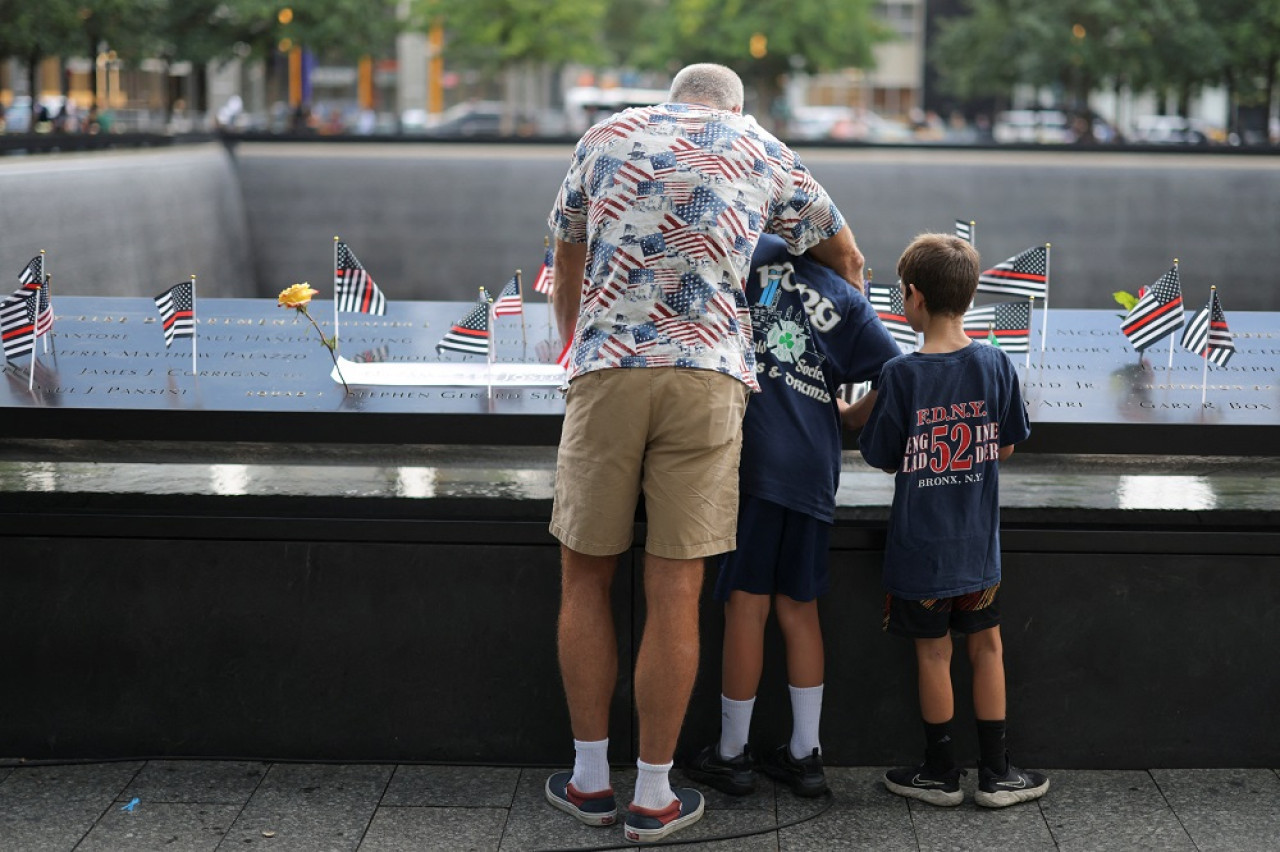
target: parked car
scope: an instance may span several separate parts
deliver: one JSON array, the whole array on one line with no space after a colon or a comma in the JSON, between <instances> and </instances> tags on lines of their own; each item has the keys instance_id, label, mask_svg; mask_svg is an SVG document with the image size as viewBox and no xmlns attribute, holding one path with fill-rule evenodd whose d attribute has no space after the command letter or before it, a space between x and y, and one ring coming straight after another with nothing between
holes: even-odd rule
<instances>
[{"instance_id":1,"label":"parked car","mask_svg":"<svg viewBox=\"0 0 1280 852\"><path fill-rule=\"evenodd\" d=\"M1132 141L1140 143L1163 145L1206 145L1214 141L1214 129L1204 122L1179 116L1148 115L1136 117Z\"/></svg>"},{"instance_id":2,"label":"parked car","mask_svg":"<svg viewBox=\"0 0 1280 852\"><path fill-rule=\"evenodd\" d=\"M503 115L503 104L498 101L468 101L446 109L441 115L439 121L427 125L423 131L426 135L432 136L473 138L478 137L495 137L501 134Z\"/></svg>"},{"instance_id":3,"label":"parked car","mask_svg":"<svg viewBox=\"0 0 1280 852\"><path fill-rule=\"evenodd\" d=\"M1000 144L1017 143L1060 144L1074 142L1075 136L1071 129L1070 121L1066 113L1060 110L1050 109L1036 109L1032 110L1009 110L997 114L993 127L993 139Z\"/></svg>"}]
</instances>

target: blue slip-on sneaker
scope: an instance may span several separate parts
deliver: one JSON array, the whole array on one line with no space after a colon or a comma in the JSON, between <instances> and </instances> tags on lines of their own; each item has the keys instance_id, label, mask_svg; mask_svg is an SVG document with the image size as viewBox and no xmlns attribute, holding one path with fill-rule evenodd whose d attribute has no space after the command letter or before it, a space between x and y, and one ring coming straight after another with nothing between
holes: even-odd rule
<instances>
[{"instance_id":1,"label":"blue slip-on sneaker","mask_svg":"<svg viewBox=\"0 0 1280 852\"><path fill-rule=\"evenodd\" d=\"M698 821L704 813L704 799L701 793L691 788L672 788L676 798L667 809L659 810L642 808L634 804L630 805L624 824L624 836L628 841L640 843L657 841Z\"/></svg>"},{"instance_id":2,"label":"blue slip-on sneaker","mask_svg":"<svg viewBox=\"0 0 1280 852\"><path fill-rule=\"evenodd\" d=\"M1041 773L1018 768L1011 764L1006 758L1006 770L1003 775L998 775L984 766L979 768L979 782L974 798L977 805L988 808L1000 808L1040 798L1046 794L1050 785L1049 779Z\"/></svg>"},{"instance_id":3,"label":"blue slip-on sneaker","mask_svg":"<svg viewBox=\"0 0 1280 852\"><path fill-rule=\"evenodd\" d=\"M916 799L935 806L948 807L959 805L963 800L963 794L959 782L960 777L967 774L966 770L958 767L942 772L931 770L925 763L915 767L904 767L891 769L885 773L884 784L889 791L901 796Z\"/></svg>"},{"instance_id":4,"label":"blue slip-on sneaker","mask_svg":"<svg viewBox=\"0 0 1280 852\"><path fill-rule=\"evenodd\" d=\"M570 782L572 771L562 771L550 775L545 786L545 797L552 806L573 816L583 823L590 826L607 826L615 823L617 816L616 800L612 789L594 793L586 794L579 792Z\"/></svg>"},{"instance_id":5,"label":"blue slip-on sneaker","mask_svg":"<svg viewBox=\"0 0 1280 852\"><path fill-rule=\"evenodd\" d=\"M745 748L742 754L729 760L720 756L717 744L713 743L702 750L683 767L683 772L689 779L734 796L745 796L756 790L756 775L754 771L749 748Z\"/></svg>"}]
</instances>

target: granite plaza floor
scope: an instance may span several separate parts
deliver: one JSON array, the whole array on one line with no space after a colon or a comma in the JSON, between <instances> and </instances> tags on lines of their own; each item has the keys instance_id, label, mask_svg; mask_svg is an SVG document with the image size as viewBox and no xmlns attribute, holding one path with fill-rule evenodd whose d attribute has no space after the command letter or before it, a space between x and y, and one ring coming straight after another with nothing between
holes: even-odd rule
<instances>
[{"instance_id":1,"label":"granite plaza floor","mask_svg":"<svg viewBox=\"0 0 1280 852\"><path fill-rule=\"evenodd\" d=\"M78 765L22 766L0 763L0 850L7 852L85 852L92 850L266 850L390 852L425 850L493 851L626 848L620 826L589 828L550 808L542 798L547 768L152 760ZM890 795L880 784L881 767L828 768L833 798L803 801L765 779L754 795L739 800L707 790L707 813L699 823L671 837L684 849L711 850L1103 850L1169 850L1243 852L1280 849L1280 769L1163 769L1123 771L1048 770L1053 785L1044 800L990 812L972 804L975 772L965 779L966 802L958 808L940 809ZM614 771L614 783L621 802L628 800L635 772Z\"/></svg>"}]
</instances>

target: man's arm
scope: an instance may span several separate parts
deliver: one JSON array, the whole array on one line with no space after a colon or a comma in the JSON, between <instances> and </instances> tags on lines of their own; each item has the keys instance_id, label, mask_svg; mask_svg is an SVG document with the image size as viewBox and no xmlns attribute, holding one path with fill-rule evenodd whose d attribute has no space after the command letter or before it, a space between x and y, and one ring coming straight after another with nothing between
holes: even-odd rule
<instances>
[{"instance_id":1,"label":"man's arm","mask_svg":"<svg viewBox=\"0 0 1280 852\"><path fill-rule=\"evenodd\" d=\"M863 284L864 257L858 248L853 233L846 224L839 232L809 248L807 254L811 257L834 271L861 292Z\"/></svg>"},{"instance_id":2,"label":"man's arm","mask_svg":"<svg viewBox=\"0 0 1280 852\"><path fill-rule=\"evenodd\" d=\"M553 268L554 284L554 313L562 345L568 344L572 341L580 309L587 251L587 244L566 242L556 239Z\"/></svg>"}]
</instances>

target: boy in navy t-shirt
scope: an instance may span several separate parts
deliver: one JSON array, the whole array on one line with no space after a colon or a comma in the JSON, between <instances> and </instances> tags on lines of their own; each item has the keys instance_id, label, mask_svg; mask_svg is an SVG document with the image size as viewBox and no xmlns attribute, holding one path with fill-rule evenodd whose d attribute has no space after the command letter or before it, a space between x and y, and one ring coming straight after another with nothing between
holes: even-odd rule
<instances>
[{"instance_id":1,"label":"boy in navy t-shirt","mask_svg":"<svg viewBox=\"0 0 1280 852\"><path fill-rule=\"evenodd\" d=\"M755 767L746 743L762 668L765 623L773 604L785 641L793 717L792 739L765 754L761 769L802 796L817 796L827 791L818 735L824 677L823 645L816 598L827 591L828 530L833 521L841 461L841 421L852 429L864 422L876 395L872 392L848 407L836 395L841 384L874 380L884 363L900 351L863 295L832 270L803 256L790 255L783 240L765 235L758 244L747 281L760 392L749 401L744 419L736 550L723 557L714 597L725 604L721 737L684 766L686 776L733 795L745 795L755 788Z\"/></svg>"},{"instance_id":2,"label":"boy in navy t-shirt","mask_svg":"<svg viewBox=\"0 0 1280 852\"><path fill-rule=\"evenodd\" d=\"M920 703L926 736L925 763L887 771L884 784L891 792L937 805L958 805L963 799L950 731L954 708L950 670L953 630L967 635L980 753L977 805L1003 807L1043 796L1050 784L1043 774L1020 769L1009 763L1005 746L1006 696L997 600L1000 581L998 466L1030 432L1014 366L1000 349L969 340L961 322L975 292L980 268L978 254L968 242L946 234L922 234L907 247L898 263L906 318L925 338L920 351L892 359L881 371L878 396L858 444L867 463L895 474L895 492L887 531L883 579L886 590L885 629L915 640Z\"/></svg>"}]
</instances>

